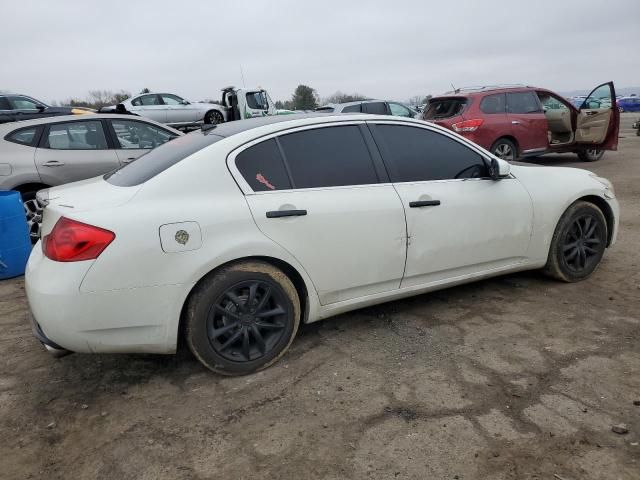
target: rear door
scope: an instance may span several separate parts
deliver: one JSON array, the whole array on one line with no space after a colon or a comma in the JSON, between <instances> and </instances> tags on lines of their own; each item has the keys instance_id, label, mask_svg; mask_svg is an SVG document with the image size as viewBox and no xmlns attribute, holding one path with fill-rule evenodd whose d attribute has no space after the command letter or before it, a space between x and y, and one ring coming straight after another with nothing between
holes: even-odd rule
<instances>
[{"instance_id":1,"label":"rear door","mask_svg":"<svg viewBox=\"0 0 640 480\"><path fill-rule=\"evenodd\" d=\"M548 124L542 107L536 94L532 91L526 91L522 92L510 92L506 93L506 103L507 119L511 125L511 132L518 144L520 154L524 155L544 152L548 147Z\"/></svg>"},{"instance_id":2,"label":"rear door","mask_svg":"<svg viewBox=\"0 0 640 480\"><path fill-rule=\"evenodd\" d=\"M114 146L118 159L121 164L129 163L151 150L177 137L174 133L149 123L138 120L120 119L107 119L106 121L114 141Z\"/></svg>"},{"instance_id":3,"label":"rear door","mask_svg":"<svg viewBox=\"0 0 640 480\"><path fill-rule=\"evenodd\" d=\"M167 106L163 104L161 97L157 94L146 94L136 98L132 102L132 111L137 114L161 123L167 123Z\"/></svg>"},{"instance_id":4,"label":"rear door","mask_svg":"<svg viewBox=\"0 0 640 480\"><path fill-rule=\"evenodd\" d=\"M388 183L370 135L361 121L300 128L292 132L253 142L229 155L229 166L244 192L256 223L264 234L285 249L303 265L312 280L323 305L397 289L403 274L406 251L406 226L402 204L392 185Z\"/></svg>"},{"instance_id":5,"label":"rear door","mask_svg":"<svg viewBox=\"0 0 640 480\"><path fill-rule=\"evenodd\" d=\"M115 169L120 165L115 150L109 147L104 129L103 121L98 120L79 120L70 122L47 124L35 154L36 167L43 183L54 186L97 176Z\"/></svg>"},{"instance_id":6,"label":"rear door","mask_svg":"<svg viewBox=\"0 0 640 480\"><path fill-rule=\"evenodd\" d=\"M615 91L613 81L598 86L589 94L580 107L577 122L577 129L575 134L576 142L580 145L602 150L617 150L620 116L615 100Z\"/></svg>"}]
</instances>

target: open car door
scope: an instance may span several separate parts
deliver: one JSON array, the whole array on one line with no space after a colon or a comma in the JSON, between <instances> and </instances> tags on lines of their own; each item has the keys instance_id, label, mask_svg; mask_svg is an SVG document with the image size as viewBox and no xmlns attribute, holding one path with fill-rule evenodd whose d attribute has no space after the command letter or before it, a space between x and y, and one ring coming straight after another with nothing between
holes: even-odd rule
<instances>
[{"instance_id":1,"label":"open car door","mask_svg":"<svg viewBox=\"0 0 640 480\"><path fill-rule=\"evenodd\" d=\"M603 150L617 150L620 117L615 100L615 91L613 82L608 82L597 87L591 92L581 105L577 118L577 125L575 138L577 144L585 145L592 149Z\"/></svg>"}]
</instances>

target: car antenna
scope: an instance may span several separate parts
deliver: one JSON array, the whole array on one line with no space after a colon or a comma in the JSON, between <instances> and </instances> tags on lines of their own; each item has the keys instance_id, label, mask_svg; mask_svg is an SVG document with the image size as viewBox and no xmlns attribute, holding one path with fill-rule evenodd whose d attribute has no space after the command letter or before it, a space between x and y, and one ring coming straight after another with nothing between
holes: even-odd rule
<instances>
[{"instance_id":1,"label":"car antenna","mask_svg":"<svg viewBox=\"0 0 640 480\"><path fill-rule=\"evenodd\" d=\"M452 83L450 84L454 93L459 93L459 90L455 88L456 87L452 84L454 83Z\"/></svg>"}]
</instances>

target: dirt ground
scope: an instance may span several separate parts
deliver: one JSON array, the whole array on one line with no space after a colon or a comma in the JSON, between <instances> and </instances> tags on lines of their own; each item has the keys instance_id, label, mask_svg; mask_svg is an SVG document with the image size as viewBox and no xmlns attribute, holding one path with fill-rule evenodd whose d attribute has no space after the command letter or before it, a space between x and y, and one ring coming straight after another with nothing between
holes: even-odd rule
<instances>
[{"instance_id":1,"label":"dirt ground","mask_svg":"<svg viewBox=\"0 0 640 480\"><path fill-rule=\"evenodd\" d=\"M492 479L610 480L640 479L640 406L633 405L640 397L640 139L629 127L637 115L624 114L619 150L592 164L579 163L574 155L552 155L536 159L537 163L587 168L613 181L623 210L618 244L608 252L599 270L586 282L562 285L535 272L497 278L350 313L303 328L287 356L265 372L241 378L222 378L207 371L185 350L174 356L130 355L72 355L55 361L30 334L22 279L0 281L0 478L93 479ZM612 424L626 423L629 431L625 436L612 432Z\"/></svg>"}]
</instances>

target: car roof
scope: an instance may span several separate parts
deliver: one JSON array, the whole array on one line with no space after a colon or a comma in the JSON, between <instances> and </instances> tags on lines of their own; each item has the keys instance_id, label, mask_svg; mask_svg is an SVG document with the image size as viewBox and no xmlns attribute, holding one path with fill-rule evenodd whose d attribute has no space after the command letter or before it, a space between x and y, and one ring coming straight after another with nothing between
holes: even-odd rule
<instances>
[{"instance_id":1,"label":"car roof","mask_svg":"<svg viewBox=\"0 0 640 480\"><path fill-rule=\"evenodd\" d=\"M500 93L512 91L546 90L537 87L526 85L489 85L487 86L479 86L458 88L433 97L433 98L448 97L460 97L475 96L479 94L489 93Z\"/></svg>"},{"instance_id":2,"label":"car roof","mask_svg":"<svg viewBox=\"0 0 640 480\"><path fill-rule=\"evenodd\" d=\"M166 125L164 125L147 118L133 115L122 114L98 113L88 113L81 115L71 115L51 116L8 123L0 124L0 129L6 131L18 128L71 121L73 121L107 119L118 119L137 120L156 125L168 130L179 133L178 131Z\"/></svg>"}]
</instances>

